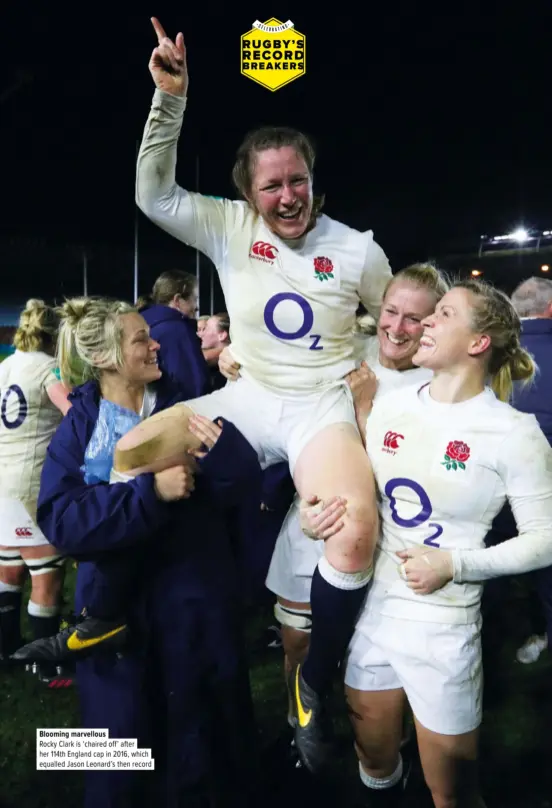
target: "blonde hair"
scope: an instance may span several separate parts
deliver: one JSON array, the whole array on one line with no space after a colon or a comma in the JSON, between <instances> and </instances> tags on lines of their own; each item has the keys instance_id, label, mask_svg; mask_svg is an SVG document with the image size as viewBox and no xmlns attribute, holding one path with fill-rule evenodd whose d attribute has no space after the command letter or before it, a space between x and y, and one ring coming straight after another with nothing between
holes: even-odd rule
<instances>
[{"instance_id":1,"label":"blonde hair","mask_svg":"<svg viewBox=\"0 0 552 808\"><path fill-rule=\"evenodd\" d=\"M156 279L151 293L140 297L136 303L136 307L138 311L155 304L160 305L168 305L177 294L184 300L188 300L193 294L198 285L196 276L181 270L169 270L164 272Z\"/></svg>"},{"instance_id":2,"label":"blonde hair","mask_svg":"<svg viewBox=\"0 0 552 808\"><path fill-rule=\"evenodd\" d=\"M417 288L422 288L432 292L435 296L435 304L446 294L450 287L450 283L444 274L434 265L430 263L415 263L401 270L392 277L388 282L384 290L383 299L384 299L392 287L399 282L407 282Z\"/></svg>"},{"instance_id":3,"label":"blonde hair","mask_svg":"<svg viewBox=\"0 0 552 808\"><path fill-rule=\"evenodd\" d=\"M59 315L55 309L47 305L41 299L29 299L20 315L19 324L14 336L13 344L16 349L25 352L41 351L48 352L53 352L56 344L59 326Z\"/></svg>"},{"instance_id":4,"label":"blonde hair","mask_svg":"<svg viewBox=\"0 0 552 808\"><path fill-rule=\"evenodd\" d=\"M212 315L209 319L214 318L217 322L217 329L219 333L223 331L230 332L230 320L229 316L227 312L220 312Z\"/></svg>"},{"instance_id":5,"label":"blonde hair","mask_svg":"<svg viewBox=\"0 0 552 808\"><path fill-rule=\"evenodd\" d=\"M356 317L353 332L354 334L364 336L374 336L377 332L377 324L375 319L369 313L365 313Z\"/></svg>"},{"instance_id":6,"label":"blonde hair","mask_svg":"<svg viewBox=\"0 0 552 808\"><path fill-rule=\"evenodd\" d=\"M98 380L102 370L120 367L123 362L121 340L122 330L121 315L137 312L129 303L101 298L80 297L67 300L59 310L62 318L58 342L58 361L61 377L65 384L72 387L90 380Z\"/></svg>"},{"instance_id":7,"label":"blonde hair","mask_svg":"<svg viewBox=\"0 0 552 808\"><path fill-rule=\"evenodd\" d=\"M509 401L514 381L530 382L535 374L536 366L531 356L520 344L521 323L520 318L510 300L505 294L486 282L477 280L467 280L455 283L453 288L463 288L472 293L474 300L472 307L472 325L474 332L487 335L491 342L488 361L488 373L493 391L501 401Z\"/></svg>"}]
</instances>

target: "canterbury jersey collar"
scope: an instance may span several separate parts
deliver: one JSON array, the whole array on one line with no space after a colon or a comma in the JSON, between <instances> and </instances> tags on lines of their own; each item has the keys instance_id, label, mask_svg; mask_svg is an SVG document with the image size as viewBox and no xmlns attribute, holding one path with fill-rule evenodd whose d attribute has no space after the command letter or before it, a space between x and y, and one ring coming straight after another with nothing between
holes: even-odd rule
<instances>
[{"instance_id":1,"label":"canterbury jersey collar","mask_svg":"<svg viewBox=\"0 0 552 808\"><path fill-rule=\"evenodd\" d=\"M464 401L451 403L447 402L440 402L431 398L430 391L430 380L417 389L417 399L418 405L425 411L436 415L454 412L455 416L465 411L474 407L478 407L481 402L493 399L494 395L493 391L487 386L480 394Z\"/></svg>"}]
</instances>

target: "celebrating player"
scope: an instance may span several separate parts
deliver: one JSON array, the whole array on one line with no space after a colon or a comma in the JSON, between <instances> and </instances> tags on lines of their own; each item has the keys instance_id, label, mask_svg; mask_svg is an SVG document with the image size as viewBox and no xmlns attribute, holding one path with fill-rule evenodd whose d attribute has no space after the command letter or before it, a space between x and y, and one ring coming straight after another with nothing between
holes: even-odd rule
<instances>
[{"instance_id":1,"label":"celebrating player","mask_svg":"<svg viewBox=\"0 0 552 808\"><path fill-rule=\"evenodd\" d=\"M400 796L402 767L399 750L405 696L413 711L424 774L437 808L450 805L480 806L475 767L482 698L480 598L483 580L502 575L516 574L550 565L552 558L552 451L533 416L518 412L507 403L513 381L530 380L534 371L533 360L519 344L520 321L507 297L490 286L473 280L457 284L441 299L434 314L424 319L424 333L413 362L435 373L430 383L376 398L366 426L367 447L381 498L382 537L376 558L372 586L349 649L345 679L360 765L360 777L371 792L374 806ZM492 521L507 499L515 516L519 535L495 547L484 548L484 539ZM329 514L309 515L309 530L317 537ZM366 404L360 417L365 421L371 404Z\"/></svg>"},{"instance_id":2,"label":"celebrating player","mask_svg":"<svg viewBox=\"0 0 552 808\"><path fill-rule=\"evenodd\" d=\"M403 269L395 275L386 288L376 336L358 337L358 356L366 361L378 380L377 396L381 396L394 389L401 388L430 379L431 371L413 365L412 358L417 351L423 331L422 320L434 311L436 303L448 290L447 282L433 266L421 264ZM275 593L278 599L275 614L281 625L287 677L305 657L310 637L311 617L309 600L312 576L323 554L324 541L314 542L306 537L301 528L299 511L300 501L297 497L284 522L277 541L266 583L268 589ZM298 725L298 732L302 731L300 717L294 713L293 681L288 681L291 711L287 720L293 726ZM332 519L340 519L345 512L345 504L337 497L330 507ZM339 520L321 538L328 539L340 526ZM388 442L390 450L398 438L390 438Z\"/></svg>"},{"instance_id":3,"label":"celebrating player","mask_svg":"<svg viewBox=\"0 0 552 808\"><path fill-rule=\"evenodd\" d=\"M68 407L67 390L57 377L55 354L59 322L56 311L39 300L32 299L27 302L14 338L15 352L0 365L0 513L2 520L0 547L0 656L9 657L22 643L20 631L22 588L27 567L31 576L32 587L28 607L30 626L35 640L55 634L59 627L60 600L65 558L51 545L36 523L36 514L40 477L49 442ZM42 666L38 672L42 681L55 677L55 666Z\"/></svg>"},{"instance_id":4,"label":"celebrating player","mask_svg":"<svg viewBox=\"0 0 552 808\"><path fill-rule=\"evenodd\" d=\"M189 89L183 34L179 33L173 44L156 18L152 20L159 41L148 63L156 88L138 159L136 197L140 209L166 232L206 254L217 267L230 318L233 354L242 367L242 379L210 396L188 402L192 410L212 418L222 414L235 423L257 452L264 466L287 459L298 491L305 497L316 491L324 498L341 493L348 501L342 532L326 543L324 564L315 572L311 597L313 617L312 650L298 677L298 701L311 715L308 731L314 743L319 730L320 697L326 692L345 650L371 575L372 555L378 524L370 465L360 439L345 376L354 366L352 331L359 300L374 314L379 310L384 288L391 275L388 261L370 232L360 233L321 214L321 199L312 196L314 151L305 134L286 128L265 128L249 133L238 151L232 177L244 201L219 200L183 190L175 181L176 151Z\"/></svg>"}]
</instances>

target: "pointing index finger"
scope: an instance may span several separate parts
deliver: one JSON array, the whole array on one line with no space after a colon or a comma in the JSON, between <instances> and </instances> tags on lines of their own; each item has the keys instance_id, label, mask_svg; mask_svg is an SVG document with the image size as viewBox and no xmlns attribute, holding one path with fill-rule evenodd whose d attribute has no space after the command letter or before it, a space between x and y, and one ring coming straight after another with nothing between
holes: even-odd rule
<instances>
[{"instance_id":1,"label":"pointing index finger","mask_svg":"<svg viewBox=\"0 0 552 808\"><path fill-rule=\"evenodd\" d=\"M152 16L151 21L154 29L158 39L159 44L161 44L162 40L167 37L166 33L163 27L157 18L153 17Z\"/></svg>"}]
</instances>

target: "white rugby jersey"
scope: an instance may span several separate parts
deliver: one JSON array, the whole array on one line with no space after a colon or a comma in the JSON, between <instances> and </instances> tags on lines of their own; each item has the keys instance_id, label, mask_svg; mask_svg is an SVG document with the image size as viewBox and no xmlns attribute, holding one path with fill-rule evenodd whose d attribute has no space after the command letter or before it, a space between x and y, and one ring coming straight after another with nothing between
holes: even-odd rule
<instances>
[{"instance_id":1,"label":"white rugby jersey","mask_svg":"<svg viewBox=\"0 0 552 808\"><path fill-rule=\"evenodd\" d=\"M359 301L377 318L384 289L392 274L384 251L374 241L372 231L361 233L324 215L319 217L314 228L301 239L293 242L281 240L245 202L217 199L185 191L175 183L176 149L186 100L156 91L138 159L136 197L138 205L149 218L171 235L206 254L213 262L218 271L231 323L232 354L241 365L241 374L280 395L290 396L322 391L354 368L352 332Z\"/></svg>"},{"instance_id":2,"label":"white rugby jersey","mask_svg":"<svg viewBox=\"0 0 552 808\"><path fill-rule=\"evenodd\" d=\"M552 564L552 451L534 416L521 413L499 401L490 389L467 401L453 404L438 403L430 398L429 387L416 385L376 397L367 425L367 449L375 474L380 503L382 534L376 555L374 583L387 591L382 613L393 617L449 623L470 623L478 618L482 580L500 575L520 573ZM397 550L409 549L416 544L452 550L456 580L431 595L416 595L399 576ZM484 538L506 498L510 502L520 535L494 548L484 548Z\"/></svg>"},{"instance_id":3,"label":"white rugby jersey","mask_svg":"<svg viewBox=\"0 0 552 808\"><path fill-rule=\"evenodd\" d=\"M36 505L39 491L40 477L48 445L63 416L50 400L46 392L49 386L58 382L55 372L56 360L43 352L25 352L17 351L0 364L0 497L21 500L32 518L36 518Z\"/></svg>"}]
</instances>

